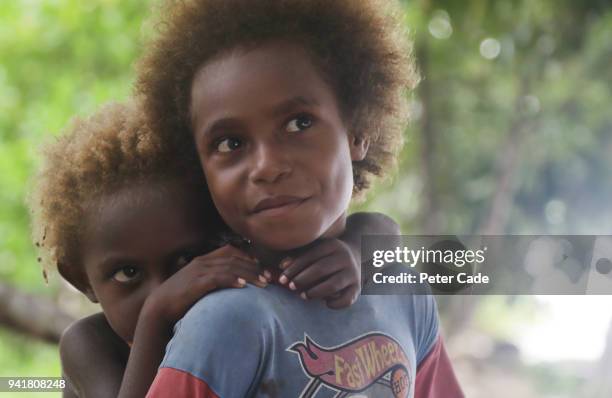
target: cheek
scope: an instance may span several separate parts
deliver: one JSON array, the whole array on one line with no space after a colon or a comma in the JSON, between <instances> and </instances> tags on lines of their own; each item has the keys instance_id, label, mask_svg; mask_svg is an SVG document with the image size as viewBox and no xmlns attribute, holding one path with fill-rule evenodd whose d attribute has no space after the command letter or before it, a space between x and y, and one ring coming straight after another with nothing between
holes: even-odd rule
<instances>
[{"instance_id":1,"label":"cheek","mask_svg":"<svg viewBox=\"0 0 612 398\"><path fill-rule=\"evenodd\" d=\"M353 177L352 164L348 147L347 142L341 140L334 145L330 145L325 153L321 155L317 164L318 171L317 172L321 177L320 179L326 192L330 207L345 209L349 202L352 194L353 184Z\"/></svg>"},{"instance_id":2,"label":"cheek","mask_svg":"<svg viewBox=\"0 0 612 398\"><path fill-rule=\"evenodd\" d=\"M231 227L233 219L238 213L239 204L244 195L241 192L239 184L240 176L237 169L222 169L210 167L204 169L208 188L216 208L219 213L225 222Z\"/></svg>"},{"instance_id":3,"label":"cheek","mask_svg":"<svg viewBox=\"0 0 612 398\"><path fill-rule=\"evenodd\" d=\"M108 321L112 328L124 341L129 342L133 340L136 325L140 310L142 306L141 303L133 302L136 300L109 300L101 299L100 304Z\"/></svg>"}]
</instances>

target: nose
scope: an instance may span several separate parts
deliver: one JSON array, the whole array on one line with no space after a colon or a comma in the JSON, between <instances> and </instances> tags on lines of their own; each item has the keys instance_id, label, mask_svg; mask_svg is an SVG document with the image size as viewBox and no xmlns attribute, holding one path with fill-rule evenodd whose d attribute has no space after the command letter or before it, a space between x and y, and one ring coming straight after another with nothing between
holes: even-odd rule
<instances>
[{"instance_id":1,"label":"nose","mask_svg":"<svg viewBox=\"0 0 612 398\"><path fill-rule=\"evenodd\" d=\"M274 139L269 142L263 142L258 144L252 154L253 158L251 165L250 178L252 182L259 183L273 183L278 181L290 174L292 169L290 157L286 150L281 143L274 142Z\"/></svg>"}]
</instances>

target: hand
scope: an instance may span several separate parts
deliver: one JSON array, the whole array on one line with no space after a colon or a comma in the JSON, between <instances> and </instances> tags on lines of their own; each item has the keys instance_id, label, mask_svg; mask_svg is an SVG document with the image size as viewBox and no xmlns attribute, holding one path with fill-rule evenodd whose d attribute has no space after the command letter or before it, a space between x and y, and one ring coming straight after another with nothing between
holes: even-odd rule
<instances>
[{"instance_id":1,"label":"hand","mask_svg":"<svg viewBox=\"0 0 612 398\"><path fill-rule=\"evenodd\" d=\"M282 261L280 266L283 271L279 279L279 283L286 285L291 289L300 292L301 297L305 299L324 299L328 307L336 309L349 306L354 303L361 289L361 270L360 265L353 254L350 246L339 239L326 239L317 242L295 258L287 258Z\"/></svg>"},{"instance_id":2,"label":"hand","mask_svg":"<svg viewBox=\"0 0 612 398\"><path fill-rule=\"evenodd\" d=\"M265 276L257 261L236 247L230 245L226 245L205 255L197 257L190 262L165 281L156 289L152 292L146 300L142 311L153 319L161 320L167 327L172 327L187 311L200 298L214 290L221 288L242 288L248 282L260 287L266 287L270 273L265 272Z\"/></svg>"}]
</instances>

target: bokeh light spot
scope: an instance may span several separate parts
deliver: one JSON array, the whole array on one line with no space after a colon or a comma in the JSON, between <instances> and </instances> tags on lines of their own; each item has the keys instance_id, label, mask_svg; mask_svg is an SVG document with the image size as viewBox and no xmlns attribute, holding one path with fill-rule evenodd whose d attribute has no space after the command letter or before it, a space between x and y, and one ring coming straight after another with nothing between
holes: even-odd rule
<instances>
[{"instance_id":1,"label":"bokeh light spot","mask_svg":"<svg viewBox=\"0 0 612 398\"><path fill-rule=\"evenodd\" d=\"M484 58L492 60L498 57L501 51L501 45L499 41L493 38L487 38L482 41L480 45L480 53Z\"/></svg>"}]
</instances>

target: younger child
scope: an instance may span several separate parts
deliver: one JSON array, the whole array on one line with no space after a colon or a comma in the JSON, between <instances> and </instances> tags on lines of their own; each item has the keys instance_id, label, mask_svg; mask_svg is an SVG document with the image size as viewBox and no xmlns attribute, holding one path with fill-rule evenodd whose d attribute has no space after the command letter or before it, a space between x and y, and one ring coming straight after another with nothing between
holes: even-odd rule
<instances>
[{"instance_id":1,"label":"younger child","mask_svg":"<svg viewBox=\"0 0 612 398\"><path fill-rule=\"evenodd\" d=\"M159 26L164 28L141 63L140 88L146 98L148 110L164 140L196 148L217 210L230 228L252 242L251 250L261 261L284 269L287 263L296 265L291 254L317 242L339 237L346 229L347 208L352 196L366 191L372 178L385 173L398 151L405 112L402 99L407 84L416 80L408 48L404 44L399 18L388 0L187 0L170 3ZM432 296L363 296L345 311L332 311L320 305L309 305L273 284L265 289L221 290L196 303L176 325L176 330L148 396L217 397L380 397L453 398L462 396L440 338L435 301ZM324 262L328 268L336 267L333 261ZM219 328L205 328L210 322Z\"/></svg>"},{"instance_id":2,"label":"younger child","mask_svg":"<svg viewBox=\"0 0 612 398\"><path fill-rule=\"evenodd\" d=\"M211 203L200 167L187 153L180 156L148 129L146 121L138 105L108 105L92 117L75 121L68 133L46 148L44 169L40 173L34 202L36 235L47 264L56 264L61 275L94 302L99 302L104 312L78 321L65 332L60 343L63 370L68 383L65 396L117 397L119 389L124 396L143 396L151 383L175 323L195 301L216 288L243 288L246 282L264 288L271 275L262 269L253 258L235 246L227 245L218 248L220 236L229 234ZM339 261L343 284L332 281L322 285L328 278L316 261L304 262L316 275L308 282L330 306L345 306L351 303L359 289L357 263L351 255L356 249L338 241L332 257ZM362 215L354 221L360 232L379 217ZM354 235L348 240L355 248L358 237ZM129 359L131 371L123 376ZM316 247L304 254L315 252Z\"/></svg>"}]
</instances>

